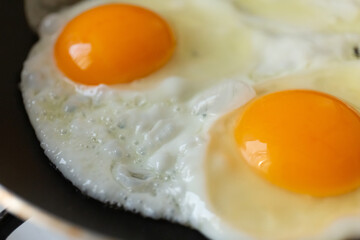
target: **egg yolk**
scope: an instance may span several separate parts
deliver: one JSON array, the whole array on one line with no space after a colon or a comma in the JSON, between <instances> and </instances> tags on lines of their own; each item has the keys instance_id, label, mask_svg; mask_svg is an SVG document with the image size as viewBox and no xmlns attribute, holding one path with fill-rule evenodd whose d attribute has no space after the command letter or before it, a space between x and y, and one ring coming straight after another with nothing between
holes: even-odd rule
<instances>
[{"instance_id":1,"label":"egg yolk","mask_svg":"<svg viewBox=\"0 0 360 240\"><path fill-rule=\"evenodd\" d=\"M168 24L158 15L151 11L138 6L123 4L110 4L100 6L89 10L76 17L67 24L61 33L56 42L54 49L54 55L58 68L71 80L79 83L88 85L109 84L127 83L140 78L146 76L155 71L168 62L172 55L175 47L175 40L172 32Z\"/></svg>"},{"instance_id":2,"label":"egg yolk","mask_svg":"<svg viewBox=\"0 0 360 240\"><path fill-rule=\"evenodd\" d=\"M235 139L241 153L246 162L262 176L273 184L294 192L320 197L339 195L350 191L360 186L360 118L357 112L340 100L332 96L319 92L307 90L288 90L263 96L251 102L243 111L235 126Z\"/></svg>"}]
</instances>

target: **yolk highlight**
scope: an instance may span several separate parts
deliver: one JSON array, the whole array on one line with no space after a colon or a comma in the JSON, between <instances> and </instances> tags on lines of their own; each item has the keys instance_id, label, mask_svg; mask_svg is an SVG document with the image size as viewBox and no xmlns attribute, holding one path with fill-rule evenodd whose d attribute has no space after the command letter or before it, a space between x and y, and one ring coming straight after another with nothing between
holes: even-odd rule
<instances>
[{"instance_id":1,"label":"yolk highlight","mask_svg":"<svg viewBox=\"0 0 360 240\"><path fill-rule=\"evenodd\" d=\"M360 186L360 118L357 112L338 99L326 94L308 90L288 90L263 96L255 100L248 105L238 120L235 130L235 138L242 155L249 165L270 182L281 187L294 192L320 197L342 194L350 191Z\"/></svg>"},{"instance_id":2,"label":"yolk highlight","mask_svg":"<svg viewBox=\"0 0 360 240\"><path fill-rule=\"evenodd\" d=\"M67 24L58 38L54 50L54 54L56 62L60 70L71 80L79 83L88 85L109 84L127 83L147 75L155 71L168 62L172 55L175 47L175 40L172 32L169 26L160 16L149 10L137 6L124 4L111 4L100 6L89 10L76 17Z\"/></svg>"}]
</instances>

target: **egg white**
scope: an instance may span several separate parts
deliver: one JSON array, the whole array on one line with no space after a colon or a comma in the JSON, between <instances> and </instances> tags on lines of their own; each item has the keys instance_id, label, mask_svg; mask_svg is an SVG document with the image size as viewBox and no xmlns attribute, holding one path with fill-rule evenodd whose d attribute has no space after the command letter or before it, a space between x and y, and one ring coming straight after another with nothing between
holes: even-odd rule
<instances>
[{"instance_id":1,"label":"egg white","mask_svg":"<svg viewBox=\"0 0 360 240\"><path fill-rule=\"evenodd\" d=\"M246 16L245 20L272 28L275 26L278 28L286 29L288 31L298 31L307 32L313 30L330 33L337 32L343 33L346 32L359 33L360 13L360 0L345 0L341 1L333 0L294 0L290 1L284 0L227 0L231 2L241 15Z\"/></svg>"}]
</instances>

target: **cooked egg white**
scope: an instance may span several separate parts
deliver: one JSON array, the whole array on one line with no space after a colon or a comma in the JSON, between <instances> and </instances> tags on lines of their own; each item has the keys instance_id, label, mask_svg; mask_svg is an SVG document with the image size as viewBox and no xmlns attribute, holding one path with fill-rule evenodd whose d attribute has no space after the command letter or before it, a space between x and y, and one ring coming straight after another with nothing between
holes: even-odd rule
<instances>
[{"instance_id":1,"label":"cooked egg white","mask_svg":"<svg viewBox=\"0 0 360 240\"><path fill-rule=\"evenodd\" d=\"M296 0L292 1L280 0L229 0L240 13L246 16L245 20L271 28L275 27L285 29L288 31L307 31L315 30L329 33L338 32L351 32L358 33L359 31L358 25L360 20L360 10L359 12L360 1L356 0L346 0L342 1L330 0Z\"/></svg>"},{"instance_id":2,"label":"cooked egg white","mask_svg":"<svg viewBox=\"0 0 360 240\"><path fill-rule=\"evenodd\" d=\"M359 97L360 85L360 66L359 61L351 61L344 63L334 64L319 68L315 70L307 71L303 71L298 74L285 77L270 79L266 82L256 85L255 88L259 96L267 93L289 89L308 89L317 90L334 96L349 104L354 108L359 109L360 95Z\"/></svg>"}]
</instances>

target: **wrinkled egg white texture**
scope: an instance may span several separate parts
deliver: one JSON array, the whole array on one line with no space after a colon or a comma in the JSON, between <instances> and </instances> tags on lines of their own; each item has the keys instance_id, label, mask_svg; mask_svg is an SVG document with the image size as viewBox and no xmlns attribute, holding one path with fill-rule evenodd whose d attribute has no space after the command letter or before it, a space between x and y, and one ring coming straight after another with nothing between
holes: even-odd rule
<instances>
[{"instance_id":1,"label":"wrinkled egg white texture","mask_svg":"<svg viewBox=\"0 0 360 240\"><path fill-rule=\"evenodd\" d=\"M46 154L61 172L68 179L85 194L106 203L115 204L153 218L164 218L192 226L213 239L251 239L248 235L232 227L213 211L206 192L204 166L207 149L210 140L209 129L222 116L245 104L257 95L252 87L269 79L341 62L354 60L353 47L359 44L360 36L355 33L326 33L316 31L310 27L298 32L279 26L268 26L252 16L242 13L234 4L241 1L201 0L166 0L100 1L88 0L45 18L39 30L40 40L34 47L24 65L21 87L26 108L32 124ZM174 32L177 42L175 53L171 61L160 70L144 78L129 84L91 87L77 84L63 76L57 68L53 58L53 47L57 37L67 22L80 13L97 5L115 2L124 2L144 6L163 16Z\"/></svg>"}]
</instances>

